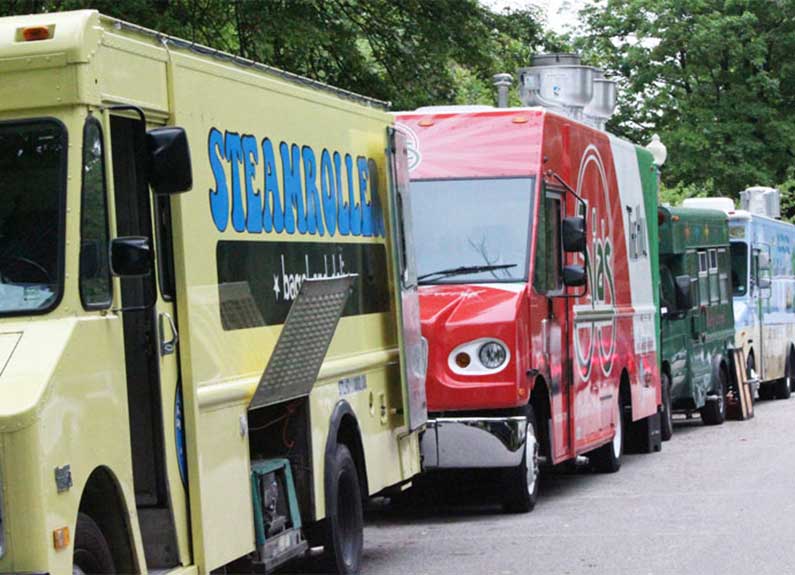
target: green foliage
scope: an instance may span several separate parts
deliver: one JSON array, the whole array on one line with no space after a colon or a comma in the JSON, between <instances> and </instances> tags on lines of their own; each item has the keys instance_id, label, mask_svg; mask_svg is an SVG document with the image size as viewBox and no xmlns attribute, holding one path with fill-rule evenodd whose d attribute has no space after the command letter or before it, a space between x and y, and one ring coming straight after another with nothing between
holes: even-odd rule
<instances>
[{"instance_id":1,"label":"green foliage","mask_svg":"<svg viewBox=\"0 0 795 575\"><path fill-rule=\"evenodd\" d=\"M749 185L772 185L786 179L795 149L795 64L791 56L795 51L795 2L789 0L604 0L584 10L585 27L577 43L591 63L603 66L619 79L622 90L618 112L609 125L612 130L635 141L646 142L654 132L658 133L670 152L662 175L671 190L706 189L710 194L735 196Z\"/></svg>"},{"instance_id":2,"label":"green foliage","mask_svg":"<svg viewBox=\"0 0 795 575\"><path fill-rule=\"evenodd\" d=\"M663 181L659 191L659 199L661 204L668 204L672 206L679 206L684 199L695 197L708 197L714 195L714 182L710 179L702 185L690 183L687 184L680 182L672 186L667 186Z\"/></svg>"},{"instance_id":3,"label":"green foliage","mask_svg":"<svg viewBox=\"0 0 795 575\"><path fill-rule=\"evenodd\" d=\"M545 42L539 20L532 9L494 13L475 0L164 0L0 0L0 15L89 8L153 29L238 55L366 95L393 102L394 109L412 109L418 106L451 103L494 103L491 75L500 72L512 72L529 62L530 54Z\"/></svg>"}]
</instances>

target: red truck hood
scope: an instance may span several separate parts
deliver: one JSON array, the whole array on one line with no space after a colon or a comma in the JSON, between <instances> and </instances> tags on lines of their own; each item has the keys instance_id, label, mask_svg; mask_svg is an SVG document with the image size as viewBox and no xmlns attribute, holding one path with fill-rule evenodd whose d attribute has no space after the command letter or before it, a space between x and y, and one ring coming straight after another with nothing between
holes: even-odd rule
<instances>
[{"instance_id":1,"label":"red truck hood","mask_svg":"<svg viewBox=\"0 0 795 575\"><path fill-rule=\"evenodd\" d=\"M423 335L427 338L429 346L428 376L426 386L429 411L465 410L509 407L517 403L517 372L524 350L517 350L517 335L522 320L527 314L522 311L526 305L527 284L521 283L450 285L423 286L420 290L420 304ZM450 355L458 346L482 338L495 338L507 345L510 351L510 358L505 368L496 373L477 376L457 374L452 371L448 363Z\"/></svg>"},{"instance_id":2,"label":"red truck hood","mask_svg":"<svg viewBox=\"0 0 795 575\"><path fill-rule=\"evenodd\" d=\"M522 297L526 288L525 284L506 283L502 284L448 285L423 286L420 290L421 317L423 330L456 326L509 321L514 321L516 317L517 303Z\"/></svg>"}]
</instances>

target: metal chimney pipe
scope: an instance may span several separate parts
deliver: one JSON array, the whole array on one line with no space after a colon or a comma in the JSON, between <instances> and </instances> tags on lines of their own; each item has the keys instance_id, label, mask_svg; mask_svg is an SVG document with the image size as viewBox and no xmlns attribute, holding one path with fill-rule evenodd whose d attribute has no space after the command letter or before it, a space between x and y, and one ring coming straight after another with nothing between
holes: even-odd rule
<instances>
[{"instance_id":1,"label":"metal chimney pipe","mask_svg":"<svg viewBox=\"0 0 795 575\"><path fill-rule=\"evenodd\" d=\"M498 95L497 104L499 108L508 108L508 98L509 90L512 84L512 75L508 73L501 73L493 76L493 82L498 91Z\"/></svg>"}]
</instances>

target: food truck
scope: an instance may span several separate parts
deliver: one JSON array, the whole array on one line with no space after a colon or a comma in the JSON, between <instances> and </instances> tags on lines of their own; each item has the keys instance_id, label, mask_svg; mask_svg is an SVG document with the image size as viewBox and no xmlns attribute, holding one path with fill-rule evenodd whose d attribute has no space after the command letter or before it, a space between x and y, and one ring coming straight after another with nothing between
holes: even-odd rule
<instances>
[{"instance_id":1,"label":"food truck","mask_svg":"<svg viewBox=\"0 0 795 575\"><path fill-rule=\"evenodd\" d=\"M514 512L532 510L537 497L539 464L560 464L586 454L594 468L611 473L619 469L625 448L630 442L647 450L659 448L660 377L658 364L657 171L649 152L581 121L583 108L594 94L593 68L581 66L574 56L535 58L535 66L520 70L521 108L479 106L426 108L398 114L399 126L408 139L422 331L429 345L429 367L426 387L429 417L421 446L424 469L486 468L503 477L503 505Z\"/></svg>"},{"instance_id":2,"label":"food truck","mask_svg":"<svg viewBox=\"0 0 795 575\"><path fill-rule=\"evenodd\" d=\"M726 397L731 380L731 360L735 337L730 278L731 269L728 220L726 213L720 210L678 207L659 207L658 214L660 247L661 337L661 350L663 413L661 428L663 440L670 439L673 429L671 414L675 412L691 413L698 410L705 424L720 425L726 419Z\"/></svg>"},{"instance_id":3,"label":"food truck","mask_svg":"<svg viewBox=\"0 0 795 575\"><path fill-rule=\"evenodd\" d=\"M737 209L731 198L696 198L685 200L683 205L713 207L728 213L731 247L731 264L732 288L737 347L744 351L749 379L759 379L759 397L765 399L788 399L795 388L795 225L780 219L780 191L774 188L758 186L742 191L740 197L741 209Z\"/></svg>"},{"instance_id":4,"label":"food truck","mask_svg":"<svg viewBox=\"0 0 795 575\"><path fill-rule=\"evenodd\" d=\"M88 11L0 18L0 246L0 573L205 573L244 565L266 571L312 546L323 545L329 572L356 573L362 552L362 505L368 496L409 481L420 469L418 434L425 422L425 347L421 338L410 228L401 214L409 205L406 145L382 103Z\"/></svg>"}]
</instances>

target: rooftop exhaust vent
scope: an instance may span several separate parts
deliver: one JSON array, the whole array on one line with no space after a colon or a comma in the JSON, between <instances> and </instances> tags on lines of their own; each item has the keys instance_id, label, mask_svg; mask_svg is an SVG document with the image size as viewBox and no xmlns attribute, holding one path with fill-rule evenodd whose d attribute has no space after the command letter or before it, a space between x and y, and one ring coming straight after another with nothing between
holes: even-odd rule
<instances>
[{"instance_id":1,"label":"rooftop exhaust vent","mask_svg":"<svg viewBox=\"0 0 795 575\"><path fill-rule=\"evenodd\" d=\"M767 187L759 186L746 189L740 193L741 208L752 213L777 219L781 218L780 205L780 193L778 189Z\"/></svg>"},{"instance_id":2,"label":"rooftop exhaust vent","mask_svg":"<svg viewBox=\"0 0 795 575\"><path fill-rule=\"evenodd\" d=\"M617 97L616 82L604 78L604 71L588 66L582 66L578 54L563 54L538 54L533 56L531 66L519 70L520 99L525 106L540 106L552 109L574 119L586 122L602 130L615 109Z\"/></svg>"}]
</instances>

